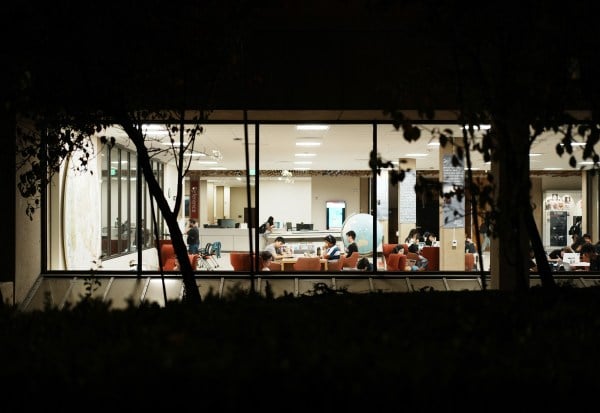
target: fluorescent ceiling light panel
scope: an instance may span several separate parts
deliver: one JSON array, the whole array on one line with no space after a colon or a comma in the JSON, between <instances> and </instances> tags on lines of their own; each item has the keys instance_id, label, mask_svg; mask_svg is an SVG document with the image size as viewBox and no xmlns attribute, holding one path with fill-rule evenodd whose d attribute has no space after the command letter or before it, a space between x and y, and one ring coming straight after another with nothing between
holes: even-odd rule
<instances>
[{"instance_id":1,"label":"fluorescent ceiling light panel","mask_svg":"<svg viewBox=\"0 0 600 413\"><path fill-rule=\"evenodd\" d=\"M306 124L302 125L297 125L296 128L298 130L306 130L317 131L328 130L329 126L328 125L314 124Z\"/></svg>"},{"instance_id":2,"label":"fluorescent ceiling light panel","mask_svg":"<svg viewBox=\"0 0 600 413\"><path fill-rule=\"evenodd\" d=\"M295 161L294 164L301 165L308 165L312 164L312 161Z\"/></svg>"},{"instance_id":3,"label":"fluorescent ceiling light panel","mask_svg":"<svg viewBox=\"0 0 600 413\"><path fill-rule=\"evenodd\" d=\"M321 142L313 141L297 141L296 144L296 146L300 146L311 147L320 146L321 144Z\"/></svg>"},{"instance_id":4,"label":"fluorescent ceiling light panel","mask_svg":"<svg viewBox=\"0 0 600 413\"><path fill-rule=\"evenodd\" d=\"M298 157L314 157L317 155L314 153L296 153L295 156Z\"/></svg>"},{"instance_id":5,"label":"fluorescent ceiling light panel","mask_svg":"<svg viewBox=\"0 0 600 413\"><path fill-rule=\"evenodd\" d=\"M224 167L211 167L208 169L213 170L225 170L228 168Z\"/></svg>"},{"instance_id":6,"label":"fluorescent ceiling light panel","mask_svg":"<svg viewBox=\"0 0 600 413\"><path fill-rule=\"evenodd\" d=\"M537 157L543 155L540 153L530 153L529 156L532 157Z\"/></svg>"},{"instance_id":7,"label":"fluorescent ceiling light panel","mask_svg":"<svg viewBox=\"0 0 600 413\"><path fill-rule=\"evenodd\" d=\"M214 165L219 163L216 161L196 161L197 164Z\"/></svg>"},{"instance_id":8,"label":"fluorescent ceiling light panel","mask_svg":"<svg viewBox=\"0 0 600 413\"><path fill-rule=\"evenodd\" d=\"M429 156L429 154L423 153L408 153L404 155L406 156L404 157L425 157Z\"/></svg>"},{"instance_id":9,"label":"fluorescent ceiling light panel","mask_svg":"<svg viewBox=\"0 0 600 413\"><path fill-rule=\"evenodd\" d=\"M564 168L558 167L546 167L542 169L546 170L561 170Z\"/></svg>"}]
</instances>

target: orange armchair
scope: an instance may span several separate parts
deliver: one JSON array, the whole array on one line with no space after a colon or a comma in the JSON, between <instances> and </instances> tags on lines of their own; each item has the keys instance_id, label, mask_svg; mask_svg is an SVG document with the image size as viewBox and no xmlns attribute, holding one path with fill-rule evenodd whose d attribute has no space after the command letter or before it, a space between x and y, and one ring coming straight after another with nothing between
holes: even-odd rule
<instances>
[{"instance_id":1,"label":"orange armchair","mask_svg":"<svg viewBox=\"0 0 600 413\"><path fill-rule=\"evenodd\" d=\"M235 272L236 271L250 271L252 267L252 262L253 256L248 252L238 252L232 251L230 254L230 262Z\"/></svg>"},{"instance_id":2,"label":"orange armchair","mask_svg":"<svg viewBox=\"0 0 600 413\"><path fill-rule=\"evenodd\" d=\"M359 252L353 252L350 257L345 258L345 260L343 266L345 267L352 268L356 268L358 260L359 260L360 256Z\"/></svg>"},{"instance_id":3,"label":"orange armchair","mask_svg":"<svg viewBox=\"0 0 600 413\"><path fill-rule=\"evenodd\" d=\"M294 264L294 271L317 271L321 270L321 265L319 257L299 257Z\"/></svg>"}]
</instances>

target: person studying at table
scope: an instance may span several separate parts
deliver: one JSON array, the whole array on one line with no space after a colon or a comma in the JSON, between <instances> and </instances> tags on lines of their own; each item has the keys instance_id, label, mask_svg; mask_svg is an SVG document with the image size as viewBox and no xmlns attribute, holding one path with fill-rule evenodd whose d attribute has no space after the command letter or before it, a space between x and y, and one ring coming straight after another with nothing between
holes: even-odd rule
<instances>
[{"instance_id":1,"label":"person studying at table","mask_svg":"<svg viewBox=\"0 0 600 413\"><path fill-rule=\"evenodd\" d=\"M266 246L264 251L268 251L272 254L273 258L273 259L278 260L283 258L284 256L282 247L285 243L285 239L283 237L279 236L274 239L274 241Z\"/></svg>"},{"instance_id":2,"label":"person studying at table","mask_svg":"<svg viewBox=\"0 0 600 413\"><path fill-rule=\"evenodd\" d=\"M323 253L322 257L330 261L335 261L340 259L341 252L338 246L335 237L330 234L324 237L325 244L323 248Z\"/></svg>"}]
</instances>

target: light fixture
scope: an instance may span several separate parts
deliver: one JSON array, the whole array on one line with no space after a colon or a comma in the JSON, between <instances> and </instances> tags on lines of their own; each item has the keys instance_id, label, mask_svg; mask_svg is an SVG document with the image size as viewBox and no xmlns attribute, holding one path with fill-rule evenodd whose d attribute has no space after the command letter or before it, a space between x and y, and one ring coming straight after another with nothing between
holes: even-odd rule
<instances>
[{"instance_id":1,"label":"light fixture","mask_svg":"<svg viewBox=\"0 0 600 413\"><path fill-rule=\"evenodd\" d=\"M312 164L312 161L294 161L294 164L299 165L308 165Z\"/></svg>"},{"instance_id":2,"label":"light fixture","mask_svg":"<svg viewBox=\"0 0 600 413\"><path fill-rule=\"evenodd\" d=\"M169 132L164 125L154 124L145 124L147 125L142 125L142 131L144 135L151 136L168 136Z\"/></svg>"},{"instance_id":3,"label":"light fixture","mask_svg":"<svg viewBox=\"0 0 600 413\"><path fill-rule=\"evenodd\" d=\"M171 146L171 145L175 147L184 146L184 147L188 145L188 142L186 142L180 143L179 141L171 143L170 141L166 142L161 142L161 144L167 146Z\"/></svg>"},{"instance_id":4,"label":"light fixture","mask_svg":"<svg viewBox=\"0 0 600 413\"><path fill-rule=\"evenodd\" d=\"M314 153L296 153L295 156L298 157L314 157L317 155Z\"/></svg>"},{"instance_id":5,"label":"light fixture","mask_svg":"<svg viewBox=\"0 0 600 413\"><path fill-rule=\"evenodd\" d=\"M563 168L559 167L544 167L543 170L550 170L548 171L555 170L563 170Z\"/></svg>"},{"instance_id":6,"label":"light fixture","mask_svg":"<svg viewBox=\"0 0 600 413\"><path fill-rule=\"evenodd\" d=\"M197 164L212 165L218 164L218 162L216 161L208 161L202 160L200 161L196 161Z\"/></svg>"},{"instance_id":7,"label":"light fixture","mask_svg":"<svg viewBox=\"0 0 600 413\"><path fill-rule=\"evenodd\" d=\"M314 147L322 145L321 144L321 139L319 138L312 138L308 137L310 138L297 138L296 142L296 146L310 147Z\"/></svg>"},{"instance_id":8,"label":"light fixture","mask_svg":"<svg viewBox=\"0 0 600 413\"><path fill-rule=\"evenodd\" d=\"M317 131L328 130L329 126L328 125L316 124L305 124L301 125L297 125L296 128L298 130L306 130Z\"/></svg>"},{"instance_id":9,"label":"light fixture","mask_svg":"<svg viewBox=\"0 0 600 413\"><path fill-rule=\"evenodd\" d=\"M404 157L425 157L429 156L429 154L423 153L408 153L404 155L406 156Z\"/></svg>"},{"instance_id":10,"label":"light fixture","mask_svg":"<svg viewBox=\"0 0 600 413\"><path fill-rule=\"evenodd\" d=\"M184 152L184 157L196 157L194 156L201 157L205 157L209 156L205 153L203 152L186 152L185 154Z\"/></svg>"},{"instance_id":11,"label":"light fixture","mask_svg":"<svg viewBox=\"0 0 600 413\"><path fill-rule=\"evenodd\" d=\"M213 170L228 170L226 169L228 168L224 167L220 166L222 167L211 167L208 169Z\"/></svg>"}]
</instances>

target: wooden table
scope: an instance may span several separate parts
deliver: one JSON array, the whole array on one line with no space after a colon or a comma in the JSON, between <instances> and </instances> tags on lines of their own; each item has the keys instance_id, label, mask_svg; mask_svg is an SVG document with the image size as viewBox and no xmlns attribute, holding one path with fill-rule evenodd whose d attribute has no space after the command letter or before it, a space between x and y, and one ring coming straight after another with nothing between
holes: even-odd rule
<instances>
[{"instance_id":1,"label":"wooden table","mask_svg":"<svg viewBox=\"0 0 600 413\"><path fill-rule=\"evenodd\" d=\"M578 271L589 271L589 269L590 263L588 262L581 261L577 263L573 263L569 264L573 270Z\"/></svg>"},{"instance_id":2,"label":"wooden table","mask_svg":"<svg viewBox=\"0 0 600 413\"><path fill-rule=\"evenodd\" d=\"M297 261L299 257L303 257L303 255L294 255L296 256L285 257L280 260L275 261L281 264L281 270L284 271L291 271L293 270L293 266ZM328 261L325 257L320 259L321 266L321 270L323 271L327 271L328 269Z\"/></svg>"}]
</instances>

